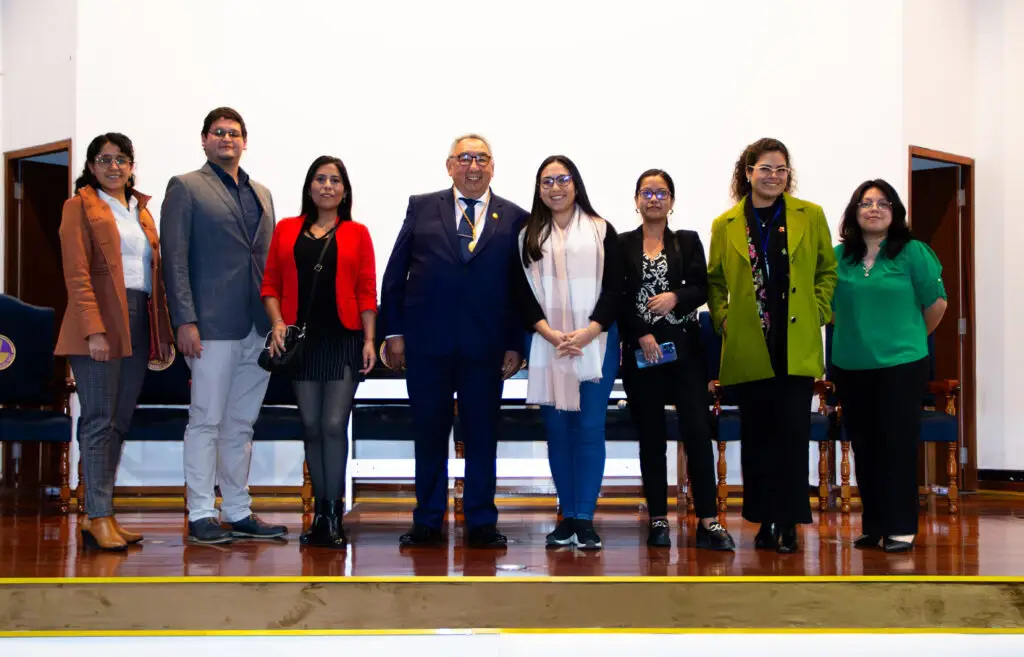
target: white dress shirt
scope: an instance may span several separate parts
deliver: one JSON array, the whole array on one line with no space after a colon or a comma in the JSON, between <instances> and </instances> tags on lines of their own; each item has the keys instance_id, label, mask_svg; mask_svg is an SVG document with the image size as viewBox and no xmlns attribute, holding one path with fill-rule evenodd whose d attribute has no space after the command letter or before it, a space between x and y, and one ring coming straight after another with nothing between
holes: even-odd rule
<instances>
[{"instance_id":1,"label":"white dress shirt","mask_svg":"<svg viewBox=\"0 0 1024 657\"><path fill-rule=\"evenodd\" d=\"M125 207L122 203L102 190L98 190L98 195L111 208L121 239L122 264L126 288L151 294L152 290L151 270L152 248L140 222L140 214L137 200L133 195L129 199L129 207Z\"/></svg>"}]
</instances>

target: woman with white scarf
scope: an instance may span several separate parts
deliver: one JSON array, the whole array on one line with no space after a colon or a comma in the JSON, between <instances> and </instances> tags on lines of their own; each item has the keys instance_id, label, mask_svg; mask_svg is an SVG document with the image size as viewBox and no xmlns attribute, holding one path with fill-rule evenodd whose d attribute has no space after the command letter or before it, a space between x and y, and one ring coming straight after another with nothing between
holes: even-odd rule
<instances>
[{"instance_id":1,"label":"woman with white scarf","mask_svg":"<svg viewBox=\"0 0 1024 657\"><path fill-rule=\"evenodd\" d=\"M518 259L513 260L515 297L525 323L534 331L530 348L527 404L540 404L548 440L549 463L563 512L563 519L547 538L547 546L575 545L581 549L599 550L603 544L592 523L605 465L605 424L608 402L619 364L619 342L615 319L620 307L623 277L616 230L593 210L577 167L566 156L556 155L545 159L538 170L531 214L519 237Z\"/></svg>"}]
</instances>

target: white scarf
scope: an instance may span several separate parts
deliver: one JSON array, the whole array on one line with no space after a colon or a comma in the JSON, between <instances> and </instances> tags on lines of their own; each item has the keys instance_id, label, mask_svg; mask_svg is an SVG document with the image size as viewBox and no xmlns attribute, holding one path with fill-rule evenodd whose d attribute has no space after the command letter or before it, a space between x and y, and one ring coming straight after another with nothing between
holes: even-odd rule
<instances>
[{"instance_id":1,"label":"white scarf","mask_svg":"<svg viewBox=\"0 0 1024 657\"><path fill-rule=\"evenodd\" d=\"M551 328L567 334L590 325L590 318L600 295L604 264L604 240L608 226L602 218L588 216L577 206L573 217L564 231L552 222L551 234L542 248L542 257L525 268L531 288ZM580 382L600 382L607 341L607 331L583 348L581 357L557 357L556 348L536 332L532 339L528 374L527 404L554 405L558 410L580 411ZM519 234L519 256L524 252L526 229Z\"/></svg>"}]
</instances>

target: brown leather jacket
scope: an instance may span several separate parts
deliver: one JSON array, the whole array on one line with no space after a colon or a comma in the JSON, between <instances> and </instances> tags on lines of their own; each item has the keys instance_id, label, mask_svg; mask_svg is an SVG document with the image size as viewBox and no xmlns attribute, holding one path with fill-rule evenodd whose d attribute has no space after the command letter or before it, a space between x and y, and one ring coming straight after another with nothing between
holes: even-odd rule
<instances>
[{"instance_id":1,"label":"brown leather jacket","mask_svg":"<svg viewBox=\"0 0 1024 657\"><path fill-rule=\"evenodd\" d=\"M55 351L56 355L89 355L87 336L98 333L106 333L112 359L131 356L127 298L122 262L120 234L112 211L92 187L86 186L64 204L61 224L59 230L65 281L68 292L68 305L62 324ZM149 196L133 191L139 205L140 222L152 248L151 270L152 290L149 306L150 320L150 358L156 357L158 344L173 344L173 339L159 252L159 240L153 217L146 208Z\"/></svg>"}]
</instances>

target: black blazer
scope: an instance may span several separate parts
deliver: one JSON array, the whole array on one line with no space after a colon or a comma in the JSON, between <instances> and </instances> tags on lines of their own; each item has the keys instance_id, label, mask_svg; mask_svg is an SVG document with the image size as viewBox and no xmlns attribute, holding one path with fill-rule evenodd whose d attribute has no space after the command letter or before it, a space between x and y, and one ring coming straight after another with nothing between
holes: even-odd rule
<instances>
[{"instance_id":1,"label":"black blazer","mask_svg":"<svg viewBox=\"0 0 1024 657\"><path fill-rule=\"evenodd\" d=\"M666 231L664 245L668 266L668 278L671 290L680 299L674 309L675 315L679 317L690 314L708 301L707 263L704 248L697 232L688 230ZM641 318L636 308L636 297L641 287L643 267L643 236L642 226L621 235L621 251L625 262L623 268L625 279L620 318L620 331L625 349L636 349L641 336L654 332L657 339L662 339L661 334L666 331L682 332L685 326L687 337L683 344L677 344L677 349L699 349L699 333L697 325L670 325L660 322L656 330Z\"/></svg>"}]
</instances>

